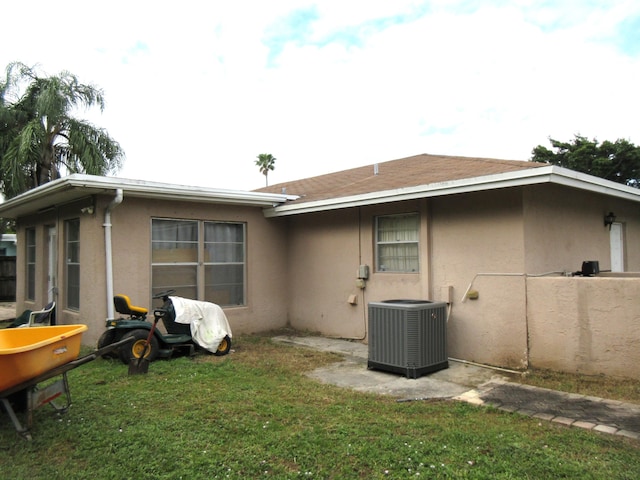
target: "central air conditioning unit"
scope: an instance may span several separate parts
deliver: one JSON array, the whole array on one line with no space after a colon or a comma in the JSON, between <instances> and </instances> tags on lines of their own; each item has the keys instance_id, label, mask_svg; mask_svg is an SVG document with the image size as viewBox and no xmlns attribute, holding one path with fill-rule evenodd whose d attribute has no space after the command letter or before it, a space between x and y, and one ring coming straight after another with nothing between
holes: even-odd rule
<instances>
[{"instance_id":1,"label":"central air conditioning unit","mask_svg":"<svg viewBox=\"0 0 640 480\"><path fill-rule=\"evenodd\" d=\"M389 300L380 302L370 302L368 308L369 319L368 358L368 368L403 374L408 378L415 379L425 374L448 368L447 339L447 303L422 300Z\"/></svg>"}]
</instances>

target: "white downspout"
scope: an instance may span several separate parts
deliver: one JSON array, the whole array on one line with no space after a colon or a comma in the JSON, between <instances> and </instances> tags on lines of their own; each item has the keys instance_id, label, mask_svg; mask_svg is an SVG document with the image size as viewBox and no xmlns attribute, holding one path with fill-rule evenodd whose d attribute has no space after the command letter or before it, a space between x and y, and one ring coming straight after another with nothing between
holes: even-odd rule
<instances>
[{"instance_id":1,"label":"white downspout","mask_svg":"<svg viewBox=\"0 0 640 480\"><path fill-rule=\"evenodd\" d=\"M111 211L121 203L123 199L123 189L116 189L116 195L107 207L105 211L105 217L103 226L105 229L105 249L106 259L105 257L106 283L107 315L107 321L115 318L113 299L114 294L113 279L112 251L111 230Z\"/></svg>"}]
</instances>

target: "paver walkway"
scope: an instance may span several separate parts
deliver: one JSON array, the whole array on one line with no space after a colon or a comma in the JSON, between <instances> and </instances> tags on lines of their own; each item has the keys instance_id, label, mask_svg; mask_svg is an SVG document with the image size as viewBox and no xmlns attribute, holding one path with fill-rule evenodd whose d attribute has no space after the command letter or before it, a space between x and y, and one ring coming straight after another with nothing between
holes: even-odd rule
<instances>
[{"instance_id":1,"label":"paver walkway","mask_svg":"<svg viewBox=\"0 0 640 480\"><path fill-rule=\"evenodd\" d=\"M563 392L498 380L491 380L478 388L461 395L458 399L473 403L493 406L505 411L513 412L559 423L612 434L620 435L640 440L640 405Z\"/></svg>"}]
</instances>

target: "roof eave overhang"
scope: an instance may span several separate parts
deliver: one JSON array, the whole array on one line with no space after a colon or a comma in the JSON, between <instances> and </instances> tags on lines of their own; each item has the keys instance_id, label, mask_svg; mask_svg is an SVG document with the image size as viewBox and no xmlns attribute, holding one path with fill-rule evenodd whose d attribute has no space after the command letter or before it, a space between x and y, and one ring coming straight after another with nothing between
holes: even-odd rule
<instances>
[{"instance_id":1,"label":"roof eave overhang","mask_svg":"<svg viewBox=\"0 0 640 480\"><path fill-rule=\"evenodd\" d=\"M281 203L298 198L292 195L283 195L267 193L240 191L168 184L88 175L75 174L46 184L0 204L0 217L7 218L15 218L36 213L44 209L65 204L92 195L113 195L117 190L122 190L125 198L133 197L162 200L248 206L254 207L269 208Z\"/></svg>"},{"instance_id":2,"label":"roof eave overhang","mask_svg":"<svg viewBox=\"0 0 640 480\"><path fill-rule=\"evenodd\" d=\"M584 190L633 201L640 202L640 190L600 178L555 166L545 166L512 172L423 185L322 200L279 205L265 210L265 217L279 217L369 205L474 192L547 183L551 183Z\"/></svg>"}]
</instances>

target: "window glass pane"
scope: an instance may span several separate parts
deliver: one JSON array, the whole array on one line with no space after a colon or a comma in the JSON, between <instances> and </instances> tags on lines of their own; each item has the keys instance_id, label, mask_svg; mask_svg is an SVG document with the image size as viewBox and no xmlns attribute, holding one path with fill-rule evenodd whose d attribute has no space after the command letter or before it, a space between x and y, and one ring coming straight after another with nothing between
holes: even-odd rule
<instances>
[{"instance_id":1,"label":"window glass pane","mask_svg":"<svg viewBox=\"0 0 640 480\"><path fill-rule=\"evenodd\" d=\"M152 219L152 295L167 290L176 290L174 295L192 299L198 299L198 222L191 220L176 220Z\"/></svg>"},{"instance_id":2,"label":"window glass pane","mask_svg":"<svg viewBox=\"0 0 640 480\"><path fill-rule=\"evenodd\" d=\"M67 307L71 309L79 309L80 289L80 265L69 265L67 272Z\"/></svg>"},{"instance_id":3,"label":"window glass pane","mask_svg":"<svg viewBox=\"0 0 640 480\"><path fill-rule=\"evenodd\" d=\"M205 240L205 300L222 305L241 305L245 303L244 297L245 285L245 224L240 224L220 222L205 222L204 230Z\"/></svg>"},{"instance_id":4,"label":"window glass pane","mask_svg":"<svg viewBox=\"0 0 640 480\"><path fill-rule=\"evenodd\" d=\"M67 223L68 227L67 231L68 239L69 242L79 242L79 219L75 219L73 220L69 220Z\"/></svg>"},{"instance_id":5,"label":"window glass pane","mask_svg":"<svg viewBox=\"0 0 640 480\"><path fill-rule=\"evenodd\" d=\"M80 255L79 246L79 242L75 241L77 242L69 242L68 244L67 255L68 263L79 263L79 253Z\"/></svg>"},{"instance_id":6,"label":"window glass pane","mask_svg":"<svg viewBox=\"0 0 640 480\"><path fill-rule=\"evenodd\" d=\"M223 243L212 244L211 242L206 245L205 260L207 262L243 262L244 258L244 245L241 243L237 244Z\"/></svg>"},{"instance_id":7,"label":"window glass pane","mask_svg":"<svg viewBox=\"0 0 640 480\"><path fill-rule=\"evenodd\" d=\"M406 272L418 272L418 246L415 244L406 244L402 245L379 245L379 271Z\"/></svg>"},{"instance_id":8,"label":"window glass pane","mask_svg":"<svg viewBox=\"0 0 640 480\"><path fill-rule=\"evenodd\" d=\"M36 240L35 229L31 228L26 230L26 299L31 300L35 300L35 277L36 255Z\"/></svg>"},{"instance_id":9,"label":"window glass pane","mask_svg":"<svg viewBox=\"0 0 640 480\"><path fill-rule=\"evenodd\" d=\"M29 300L35 300L35 264L29 264L27 267L27 287L26 298Z\"/></svg>"},{"instance_id":10,"label":"window glass pane","mask_svg":"<svg viewBox=\"0 0 640 480\"><path fill-rule=\"evenodd\" d=\"M175 296L179 296L191 299L197 299L197 265L169 265L167 266L152 266L152 293L154 294L171 289L176 290Z\"/></svg>"},{"instance_id":11,"label":"window glass pane","mask_svg":"<svg viewBox=\"0 0 640 480\"><path fill-rule=\"evenodd\" d=\"M198 256L198 223L195 221L165 220L154 219L152 222L152 263L184 263L197 262Z\"/></svg>"},{"instance_id":12,"label":"window glass pane","mask_svg":"<svg viewBox=\"0 0 640 480\"><path fill-rule=\"evenodd\" d=\"M405 215L397 215L377 217L376 226L377 271L384 272L419 272L419 214L407 214Z\"/></svg>"},{"instance_id":13,"label":"window glass pane","mask_svg":"<svg viewBox=\"0 0 640 480\"><path fill-rule=\"evenodd\" d=\"M205 222L205 262L244 262L244 224L239 224Z\"/></svg>"},{"instance_id":14,"label":"window glass pane","mask_svg":"<svg viewBox=\"0 0 640 480\"><path fill-rule=\"evenodd\" d=\"M379 217L378 220L378 242L418 241L418 215L403 215L401 216Z\"/></svg>"},{"instance_id":15,"label":"window glass pane","mask_svg":"<svg viewBox=\"0 0 640 480\"><path fill-rule=\"evenodd\" d=\"M243 242L243 225L239 224L215 222L205 222L205 241L210 242Z\"/></svg>"},{"instance_id":16,"label":"window glass pane","mask_svg":"<svg viewBox=\"0 0 640 480\"><path fill-rule=\"evenodd\" d=\"M80 309L80 223L79 219L74 219L65 222L66 244L66 287L67 299L66 297L67 308L76 309Z\"/></svg>"},{"instance_id":17,"label":"window glass pane","mask_svg":"<svg viewBox=\"0 0 640 480\"><path fill-rule=\"evenodd\" d=\"M205 268L205 300L221 305L240 305L244 304L244 264L227 264L223 265L207 265Z\"/></svg>"}]
</instances>

